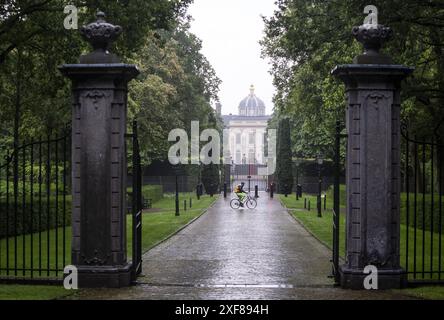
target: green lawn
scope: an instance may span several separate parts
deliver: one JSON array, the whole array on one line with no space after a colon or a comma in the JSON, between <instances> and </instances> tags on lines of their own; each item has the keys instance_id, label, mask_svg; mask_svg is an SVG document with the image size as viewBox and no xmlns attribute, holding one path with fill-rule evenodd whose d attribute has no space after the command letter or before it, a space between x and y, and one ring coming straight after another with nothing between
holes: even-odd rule
<instances>
[{"instance_id":1,"label":"green lawn","mask_svg":"<svg viewBox=\"0 0 444 320\"><path fill-rule=\"evenodd\" d=\"M161 240L173 233L199 215L215 201L218 197L203 196L198 201L194 194L180 194L179 198L180 208L180 217L175 217L175 200L174 195L170 195L166 194L162 199L153 204L152 208L162 210L158 212L148 213L143 215L142 240L142 245L143 251L147 251L154 245ZM128 245L128 251L131 255L132 246L132 242L130 241L132 233L132 221L130 216L127 223ZM183 211L183 201L187 199L187 211ZM190 195L192 198L192 209L189 208L189 203Z\"/></svg>"},{"instance_id":2,"label":"green lawn","mask_svg":"<svg viewBox=\"0 0 444 320\"><path fill-rule=\"evenodd\" d=\"M203 196L199 201L193 193L180 194L180 217L175 217L175 195L167 194L160 200L151 205L154 210L145 212L143 216L142 239L142 247L144 252L182 227L198 216L215 201L218 197ZM47 269L48 265L52 270L57 266L62 269L64 265L70 264L71 228L67 227L65 231L66 242L65 261L63 257L63 250L62 246L63 232L61 228L47 232L17 237L17 268L39 267L41 261L42 268ZM61 287L22 286L0 285L0 300L7 299L49 299L59 297L67 292ZM0 268L6 268L6 251L8 239L10 251L9 262L11 267L15 266L15 257L12 253L15 248L15 238L0 239ZM132 233L132 216L127 215L127 228L129 260L131 257L132 243L131 239ZM48 272L43 272L40 276L39 272L34 272L33 277L48 277ZM30 271L19 271L16 275L30 277ZM186 198L187 202L187 211L183 211L183 202ZM56 271L49 272L49 277L56 277ZM50 245L49 264L48 261L48 236ZM188 208L190 196L192 200L192 208ZM0 271L0 276L5 276L7 271ZM33 247L33 261L29 258ZM39 244L41 240L42 249L39 253ZM54 245L58 238L58 248ZM40 293L43 287L46 294ZM25 241L25 249L23 252L23 241ZM25 251L25 259L22 258ZM14 272L9 274L14 276ZM30 245L33 240L33 246Z\"/></svg>"},{"instance_id":3,"label":"green lawn","mask_svg":"<svg viewBox=\"0 0 444 320\"><path fill-rule=\"evenodd\" d=\"M0 300L50 300L66 296L70 294L67 290L60 286L52 286L24 285L0 285Z\"/></svg>"},{"instance_id":4,"label":"green lawn","mask_svg":"<svg viewBox=\"0 0 444 320\"><path fill-rule=\"evenodd\" d=\"M296 201L295 197L285 197L282 195L278 195L280 200L303 225L310 232L318 239L332 249L333 237L332 231L333 215L327 200L327 210L322 212L322 218L317 217L316 207L310 211L304 210L304 199ZM435 270L438 269L438 262L439 234L428 231L417 230L416 239L417 243L416 250L416 264L417 270L423 270L423 262L425 271L430 270L432 265ZM415 232L413 228L408 228L403 224L401 224L401 265L406 269L406 251L407 231L408 229L409 249L409 261L408 270L413 270L414 264L414 252L413 240L415 236ZM431 298L435 295L439 295L444 298L442 287L424 287L426 288L409 289L405 291L420 296L426 295ZM341 212L340 221L340 253L341 257L345 257L345 214ZM434 254L435 260L431 261L431 255L430 244L433 237L434 245ZM303 197L309 199L316 204L316 196L307 195ZM423 232L425 237L425 245L426 249L422 253ZM444 236L441 240L443 251L444 249ZM417 279L422 279L422 274L417 276ZM427 280L428 275L424 274Z\"/></svg>"}]
</instances>

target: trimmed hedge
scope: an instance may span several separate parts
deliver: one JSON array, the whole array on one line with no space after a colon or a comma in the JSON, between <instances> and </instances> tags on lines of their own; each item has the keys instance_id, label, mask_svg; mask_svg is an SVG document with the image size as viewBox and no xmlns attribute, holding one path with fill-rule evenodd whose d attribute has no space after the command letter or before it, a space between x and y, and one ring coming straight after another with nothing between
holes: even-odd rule
<instances>
[{"instance_id":1,"label":"trimmed hedge","mask_svg":"<svg viewBox=\"0 0 444 320\"><path fill-rule=\"evenodd\" d=\"M163 197L163 189L161 185L147 185L142 187L142 195L144 199L151 199L153 203L162 199Z\"/></svg>"},{"instance_id":2,"label":"trimmed hedge","mask_svg":"<svg viewBox=\"0 0 444 320\"><path fill-rule=\"evenodd\" d=\"M6 210L6 201L4 198L0 199L0 238L5 238L8 230L9 236L15 236L15 228L17 228L17 235L28 234L52 229L63 226L63 222L65 221L65 226L71 226L71 210L72 204L71 195L67 196L65 205L66 209L64 218L63 209L63 197L60 195L58 202L58 210L56 215L56 204L55 197L50 198L49 225L47 219L48 219L47 208L48 200L43 198L41 202L41 210L39 213L39 201L38 197L34 197L33 210L30 210L31 206L29 196L26 200L25 205L25 211L22 210L22 199L19 199L16 217L15 214L14 204L10 198L9 206L9 210ZM40 220L42 224L38 224Z\"/></svg>"},{"instance_id":3,"label":"trimmed hedge","mask_svg":"<svg viewBox=\"0 0 444 320\"><path fill-rule=\"evenodd\" d=\"M163 197L163 187L160 185L145 185L143 186L142 187L142 198L146 200L151 199L152 203L156 202L162 199ZM132 195L132 187L128 187L130 188L127 188L128 197L127 201L128 201L127 205L131 207Z\"/></svg>"},{"instance_id":4,"label":"trimmed hedge","mask_svg":"<svg viewBox=\"0 0 444 320\"><path fill-rule=\"evenodd\" d=\"M417 199L416 226L419 230L432 231L432 207L431 194L426 194L424 199L425 211L423 211L423 203L422 194L418 194ZM433 227L433 231L439 234L439 194L434 194ZM401 193L401 203L400 207L401 213L400 220L401 224L407 225L407 193ZM410 193L409 204L409 227L415 227L414 200L414 195ZM346 189L345 185L340 185L340 204L346 207ZM332 185L326 194L333 199L333 186ZM441 220L442 218L441 224L444 232L444 211L443 209ZM424 223L423 220L423 215L424 217Z\"/></svg>"},{"instance_id":5,"label":"trimmed hedge","mask_svg":"<svg viewBox=\"0 0 444 320\"><path fill-rule=\"evenodd\" d=\"M423 202L423 198L422 194L418 194L417 199L416 224L417 228L423 230L436 232L439 233L439 195L437 194L434 195L433 207L433 214L432 211L432 203L431 194L426 194ZM404 192L401 195L401 224L407 224L407 201L406 203L407 196ZM414 198L413 194L410 194L409 205L409 226L414 227L415 225ZM442 214L441 220L442 227L444 232L444 211ZM425 212L423 209L423 203L424 203ZM433 227L432 224L432 219L433 221Z\"/></svg>"}]
</instances>

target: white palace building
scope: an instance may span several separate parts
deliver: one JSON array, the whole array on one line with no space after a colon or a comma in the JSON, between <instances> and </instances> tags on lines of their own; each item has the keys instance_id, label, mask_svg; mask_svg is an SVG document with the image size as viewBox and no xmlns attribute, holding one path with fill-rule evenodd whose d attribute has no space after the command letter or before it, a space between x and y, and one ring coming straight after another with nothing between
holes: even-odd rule
<instances>
[{"instance_id":1,"label":"white palace building","mask_svg":"<svg viewBox=\"0 0 444 320\"><path fill-rule=\"evenodd\" d=\"M250 94L239 103L239 115L223 115L222 118L226 129L229 129L229 147L232 163L236 165L245 164L251 164L262 165L266 164L266 159L264 159L265 137L268 122L272 116L266 115L266 108L264 102L256 96L253 84L250 88ZM221 105L216 106L218 114L221 115Z\"/></svg>"}]
</instances>

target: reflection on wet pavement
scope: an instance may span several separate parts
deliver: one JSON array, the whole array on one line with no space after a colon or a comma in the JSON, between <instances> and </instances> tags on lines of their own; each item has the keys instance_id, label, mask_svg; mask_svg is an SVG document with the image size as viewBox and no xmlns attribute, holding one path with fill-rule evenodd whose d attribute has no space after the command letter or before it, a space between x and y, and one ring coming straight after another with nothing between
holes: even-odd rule
<instances>
[{"instance_id":1,"label":"reflection on wet pavement","mask_svg":"<svg viewBox=\"0 0 444 320\"><path fill-rule=\"evenodd\" d=\"M331 252L315 239L289 215L277 200L270 199L264 192L259 199L256 210L232 210L229 205L229 200L220 199L208 212L188 227L144 255L143 274L137 286L115 290L83 290L76 297L81 299L397 299L405 297L386 292L361 292L344 290L334 287L332 280L328 276L331 271L330 260Z\"/></svg>"}]
</instances>

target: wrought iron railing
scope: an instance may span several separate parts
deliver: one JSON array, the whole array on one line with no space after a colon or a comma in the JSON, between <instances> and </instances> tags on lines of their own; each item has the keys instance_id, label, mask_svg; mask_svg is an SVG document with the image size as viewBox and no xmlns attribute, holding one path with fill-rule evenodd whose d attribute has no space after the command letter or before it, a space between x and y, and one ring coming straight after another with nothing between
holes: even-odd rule
<instances>
[{"instance_id":1,"label":"wrought iron railing","mask_svg":"<svg viewBox=\"0 0 444 320\"><path fill-rule=\"evenodd\" d=\"M70 192L70 136L60 138L40 140L22 145L6 156L4 163L0 165L0 279L7 280L15 279L32 280L60 280L63 276L63 269L71 261L70 252L71 197Z\"/></svg>"}]
</instances>

